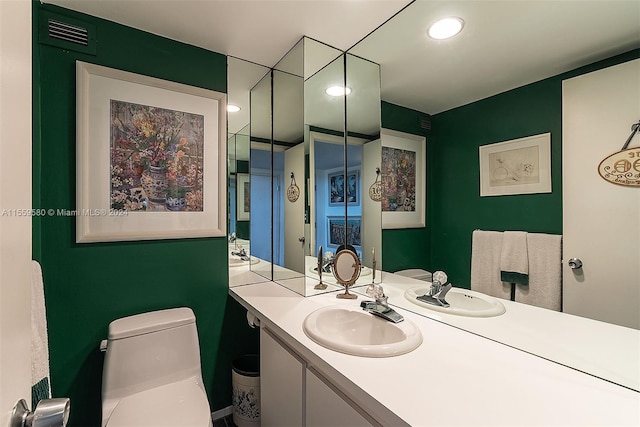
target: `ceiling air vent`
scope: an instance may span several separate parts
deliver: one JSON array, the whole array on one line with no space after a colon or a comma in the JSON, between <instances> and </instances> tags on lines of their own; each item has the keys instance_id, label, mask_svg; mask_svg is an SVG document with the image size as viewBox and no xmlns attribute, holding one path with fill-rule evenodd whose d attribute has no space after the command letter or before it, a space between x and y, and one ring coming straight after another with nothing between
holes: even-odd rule
<instances>
[{"instance_id":1,"label":"ceiling air vent","mask_svg":"<svg viewBox=\"0 0 640 427\"><path fill-rule=\"evenodd\" d=\"M52 19L48 19L48 33L51 38L67 41L73 43L79 44L84 46L88 46L88 29L72 25Z\"/></svg>"}]
</instances>

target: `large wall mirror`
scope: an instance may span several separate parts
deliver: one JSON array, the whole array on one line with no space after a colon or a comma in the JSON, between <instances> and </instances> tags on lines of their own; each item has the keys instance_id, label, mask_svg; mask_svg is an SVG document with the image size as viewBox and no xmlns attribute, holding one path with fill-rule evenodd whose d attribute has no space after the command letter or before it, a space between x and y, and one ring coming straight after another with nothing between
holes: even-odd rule
<instances>
[{"instance_id":1,"label":"large wall mirror","mask_svg":"<svg viewBox=\"0 0 640 427\"><path fill-rule=\"evenodd\" d=\"M250 127L251 155L251 254L261 259L249 269L266 268L263 275L305 296L338 290L330 270L330 259L342 243L354 245L365 267L353 290L364 297L363 286L371 282L374 268L387 274L409 269L444 270L456 288L470 289L471 246L473 230L523 230L535 233L563 235L572 218L563 217L563 206L577 190L568 190L562 174L563 138L563 82L580 74L630 61L639 56L628 47L604 56L591 55L593 63L619 53L624 55L576 72L549 70L546 79L503 93L461 94L457 104L448 108L440 101L444 93L457 91L464 81L452 79L457 62L445 53L463 49L464 36L452 43L429 41L441 50L433 50L431 62L422 69L411 69L403 60L403 54L421 54L425 35L408 34L414 20L432 21L444 11L428 2L414 2L345 53L305 37L253 88L252 99L261 99L262 131ZM537 316L540 308L506 300L507 315L485 318L442 315L411 303L405 298L401 282L381 279L390 299L388 303L636 390L640 390L639 280L637 274L616 289L614 298L631 302L610 304L614 311L625 311L623 316L590 314L587 305L597 305L591 297L565 295L565 312L546 311L544 323ZM539 134L551 132L552 193L493 197L479 197L479 146ZM395 137L423 146L420 180L425 188L423 221L413 219L388 226L374 191L384 172L383 151ZM433 88L429 99L416 99L401 76L425 76L418 84L428 86L430 74L451 71L451 83ZM617 240L630 247L638 244L640 231L633 227ZM265 234L270 246L258 254L254 237L254 226ZM254 167L267 177L261 190L254 190ZM545 18L533 1L518 6L531 8L530 19ZM474 8L474 2L455 2L460 14ZM262 203L267 207L261 215L254 212L253 207ZM477 24L469 24L465 31L484 31ZM589 267L607 258L596 254ZM597 296L602 283L586 292ZM585 4L566 5L562 7L576 7L576 16ZM630 131L625 127L620 138L620 146ZM468 70L467 78L487 70ZM628 2L629 14L637 13L637 7ZM501 7L493 3L484 3L483 9ZM635 204L635 220L639 216L637 198ZM266 161L258 168L260 154ZM606 7L593 2L590 8ZM500 25L488 20L485 25Z\"/></svg>"},{"instance_id":2,"label":"large wall mirror","mask_svg":"<svg viewBox=\"0 0 640 427\"><path fill-rule=\"evenodd\" d=\"M606 132L593 127L579 132L588 123L562 124L563 115L579 104L582 112L584 101L577 102L567 95L572 78L584 73L639 58L637 51L628 52L638 41L617 49L624 56L582 71L572 72L502 94L463 94L469 101L459 103L449 110L438 99L447 91L456 91L465 80L456 81L452 71L450 87L433 87L431 99L417 99L402 82L402 76L424 75L423 85L429 86L429 74L456 69L456 61L448 52L465 50L464 35L450 43L433 41L432 61L422 70L409 68L403 59L407 54L424 55L425 36L409 33L415 21L432 22L444 12L428 2L415 2L346 52L357 58L363 58L381 66L382 146L388 128L426 138L426 170L423 174L428 188L426 226L405 225L381 226L381 255L384 271L391 272L408 269L445 270L456 287L469 289L473 230L523 230L535 233L564 235L563 245L577 252L588 246L593 246L587 274L569 267L566 261L574 255L564 254L563 312L545 310L545 322L537 317L541 309L528 304L506 301L507 315L483 319L441 314L410 302L404 296L404 288L391 286L389 303L431 318L639 391L640 387L640 282L637 269L627 275L628 252L639 256L640 231L637 227L639 195L617 188L605 188L604 200L615 203L630 199L634 205L627 208L634 217L625 223L631 228L612 235L611 245L570 244L568 231L579 218L569 217L567 203L586 203L574 212L592 211L593 194L576 180L572 187L566 175L567 166L561 168L563 151L577 157L585 154L567 149L572 131L583 139L597 131L601 141L617 137L621 145L628 136L630 129L620 123L618 132L613 124L618 116L627 114L630 127L640 112L637 96L637 78L633 89L621 87L621 93L636 91L629 110L606 116L611 125ZM551 163L553 182L553 193L480 198L478 146L539 134L552 133ZM618 302L605 307L596 296L602 283L586 286L587 276L596 277L595 269L600 266L617 272L610 277L624 277L623 283L610 284ZM520 14L528 6L530 19L543 19L539 4L518 5ZM594 185L604 185L595 171L599 160L594 158L589 180ZM609 254L614 240L622 243L623 253L615 259ZM461 2L453 9L461 15L473 8L473 2ZM630 14L637 13L638 5L624 4ZM607 108L614 112L622 102L613 101ZM576 201L575 194L584 191L585 202ZM483 32L477 22L467 30ZM589 240L583 228L574 233ZM347 126L351 129L351 113L347 110ZM607 9L605 5L589 4L593 8ZM610 232L602 230L601 235L609 239ZM574 4L576 14L584 4ZM363 170L372 170L364 161ZM593 56L594 61L608 58Z\"/></svg>"}]
</instances>

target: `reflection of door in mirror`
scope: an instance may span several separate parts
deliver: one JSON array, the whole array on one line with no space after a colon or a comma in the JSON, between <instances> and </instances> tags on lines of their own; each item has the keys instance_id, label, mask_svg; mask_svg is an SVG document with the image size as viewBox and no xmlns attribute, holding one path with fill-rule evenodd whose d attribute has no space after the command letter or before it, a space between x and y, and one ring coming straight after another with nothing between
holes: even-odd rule
<instances>
[{"instance_id":1,"label":"reflection of door in mirror","mask_svg":"<svg viewBox=\"0 0 640 427\"><path fill-rule=\"evenodd\" d=\"M270 245L271 237L271 206L270 199L262 197L265 193L270 194L271 184L271 73L267 73L250 90L250 184L251 199L250 208L250 217L251 255L264 261L251 266L251 270L263 277L270 280L272 276L272 254Z\"/></svg>"},{"instance_id":2,"label":"reflection of door in mirror","mask_svg":"<svg viewBox=\"0 0 640 427\"><path fill-rule=\"evenodd\" d=\"M563 280L563 312L634 328L640 328L640 266L640 189L611 183L601 178L595 168L606 156L619 151L629 135L631 126L640 116L640 59L563 81L563 247L564 251ZM637 135L630 145L631 151L613 167L622 174L640 171L640 139ZM575 257L583 261L582 267L573 269L569 267L568 260Z\"/></svg>"},{"instance_id":3,"label":"reflection of door in mirror","mask_svg":"<svg viewBox=\"0 0 640 427\"><path fill-rule=\"evenodd\" d=\"M346 53L346 77L347 87L352 90L346 98L347 118L346 127L348 131L349 141L346 153L347 177L350 170L358 169L358 203L348 203L346 208L348 217L361 217L359 241L361 248L361 260L364 266L373 267L373 252L375 248L377 266L381 265L382 239L380 202L371 198L369 190L379 177L376 171L380 166L380 137L381 115L380 84L380 67L377 63ZM360 142L357 146L352 144L356 137Z\"/></svg>"},{"instance_id":4,"label":"reflection of door in mirror","mask_svg":"<svg viewBox=\"0 0 640 427\"><path fill-rule=\"evenodd\" d=\"M275 210L273 217L274 228L273 251L284 248L279 261L274 263L282 268L274 268L274 280L281 280L304 276L304 255L306 248L304 237L306 203L305 156L303 114L304 85L303 78L303 40L301 40L275 65L273 73L273 139L275 157L275 146L283 150L283 169L278 173L283 179L284 187L273 200L274 210L279 204L283 208L277 216ZM280 228L283 232L275 233L276 228Z\"/></svg>"}]
</instances>

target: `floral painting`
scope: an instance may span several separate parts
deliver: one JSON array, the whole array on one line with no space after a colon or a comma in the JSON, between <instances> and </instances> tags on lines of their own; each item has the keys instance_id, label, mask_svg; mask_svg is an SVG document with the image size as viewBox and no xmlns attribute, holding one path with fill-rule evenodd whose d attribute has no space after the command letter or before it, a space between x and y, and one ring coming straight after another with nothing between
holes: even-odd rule
<instances>
[{"instance_id":1,"label":"floral painting","mask_svg":"<svg viewBox=\"0 0 640 427\"><path fill-rule=\"evenodd\" d=\"M185 112L115 100L111 100L110 141L110 181L111 209L130 211L203 211L204 116Z\"/></svg>"},{"instance_id":2,"label":"floral painting","mask_svg":"<svg viewBox=\"0 0 640 427\"><path fill-rule=\"evenodd\" d=\"M416 152L412 151L383 146L382 151L381 179L382 185L382 193L381 206L383 212L412 211L416 211Z\"/></svg>"}]
</instances>

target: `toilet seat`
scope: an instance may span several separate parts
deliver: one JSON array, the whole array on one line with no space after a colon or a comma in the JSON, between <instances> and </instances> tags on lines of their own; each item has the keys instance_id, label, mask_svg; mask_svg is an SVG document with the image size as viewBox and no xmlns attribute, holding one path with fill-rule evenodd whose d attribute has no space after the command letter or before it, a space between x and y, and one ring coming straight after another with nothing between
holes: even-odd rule
<instances>
[{"instance_id":1,"label":"toilet seat","mask_svg":"<svg viewBox=\"0 0 640 427\"><path fill-rule=\"evenodd\" d=\"M158 427L162 426L181 427L212 427L210 407L203 387L195 378L191 378L140 392L122 399L117 404L107 422L106 427L124 427L141 426Z\"/></svg>"}]
</instances>

